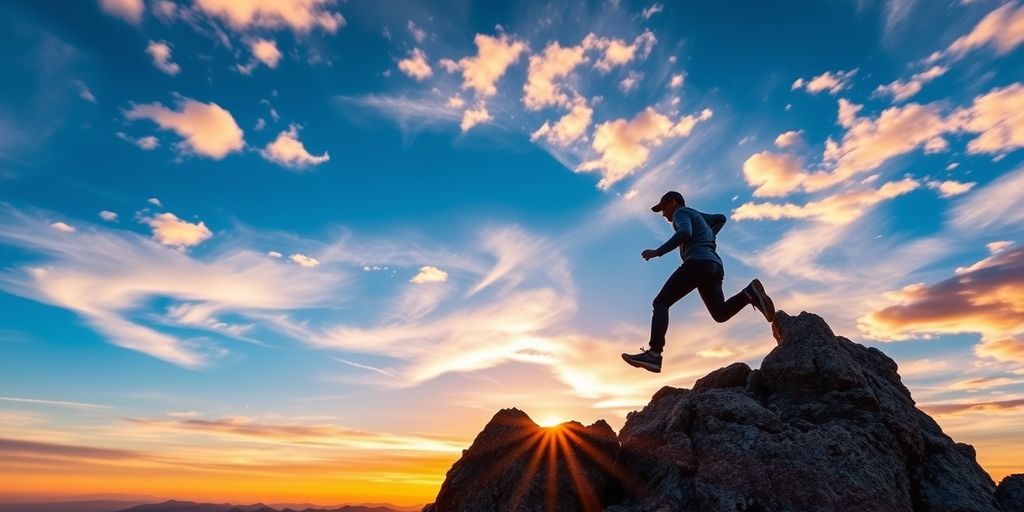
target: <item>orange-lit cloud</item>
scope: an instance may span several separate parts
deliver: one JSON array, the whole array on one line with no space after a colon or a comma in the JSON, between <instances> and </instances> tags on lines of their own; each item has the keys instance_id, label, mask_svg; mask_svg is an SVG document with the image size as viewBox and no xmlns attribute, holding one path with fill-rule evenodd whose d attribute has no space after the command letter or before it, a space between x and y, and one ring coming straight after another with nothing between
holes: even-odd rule
<instances>
[{"instance_id":1,"label":"orange-lit cloud","mask_svg":"<svg viewBox=\"0 0 1024 512\"><path fill-rule=\"evenodd\" d=\"M966 402L927 404L920 406L921 409L931 415L940 419L946 416L957 416L969 413L1006 414L1018 412L1024 408L1024 399L1014 399L1010 400L981 402Z\"/></svg>"},{"instance_id":2,"label":"orange-lit cloud","mask_svg":"<svg viewBox=\"0 0 1024 512\"><path fill-rule=\"evenodd\" d=\"M999 55L1004 54L1014 49L1024 41L1024 7L1014 2L1007 2L987 15L967 34L957 39L945 50L934 52L925 60L930 64L943 59L958 60L973 50L986 46L991 46Z\"/></svg>"},{"instance_id":3,"label":"orange-lit cloud","mask_svg":"<svg viewBox=\"0 0 1024 512\"><path fill-rule=\"evenodd\" d=\"M880 202L911 192L919 187L919 183L911 178L887 183L877 189L844 191L803 205L792 204L762 203L748 202L735 209L732 216L736 220L752 219L756 220L763 219L777 220L782 218L813 219L835 224L843 224L855 220L865 213L870 207Z\"/></svg>"},{"instance_id":4,"label":"orange-lit cloud","mask_svg":"<svg viewBox=\"0 0 1024 512\"><path fill-rule=\"evenodd\" d=\"M802 161L797 157L787 154L776 153L771 151L764 151L753 155L746 160L743 165L743 174L747 183L755 188L753 195L757 197L770 197L786 195L799 187L806 176ZM783 134L778 137L783 140L783 145L788 145L790 138L783 138Z\"/></svg>"},{"instance_id":5,"label":"orange-lit cloud","mask_svg":"<svg viewBox=\"0 0 1024 512\"><path fill-rule=\"evenodd\" d=\"M850 81L859 69L854 69L849 71L827 72L809 79L798 78L791 86L791 90L803 89L812 94L816 94L823 91L827 91L831 94L835 94L848 86Z\"/></svg>"},{"instance_id":6,"label":"orange-lit cloud","mask_svg":"<svg viewBox=\"0 0 1024 512\"><path fill-rule=\"evenodd\" d=\"M517 61L519 57L526 49L526 44L521 41L511 39L504 33L496 37L483 34L477 34L474 40L478 50L477 55L460 59L457 63L462 72L464 81L463 88L474 90L480 97L487 97L494 96L497 92L496 83L503 76L510 65Z\"/></svg>"},{"instance_id":7,"label":"orange-lit cloud","mask_svg":"<svg viewBox=\"0 0 1024 512\"><path fill-rule=\"evenodd\" d=\"M530 136L531 142L542 138L546 139L549 143L561 146L565 146L585 136L592 119L593 109L587 105L585 100L579 99L570 112L565 115L552 125L546 122Z\"/></svg>"},{"instance_id":8,"label":"orange-lit cloud","mask_svg":"<svg viewBox=\"0 0 1024 512\"><path fill-rule=\"evenodd\" d=\"M433 71L428 62L425 52L419 48L413 48L407 58L403 59L398 62L398 67L402 72L418 81L421 81L431 76Z\"/></svg>"},{"instance_id":9,"label":"orange-lit cloud","mask_svg":"<svg viewBox=\"0 0 1024 512\"><path fill-rule=\"evenodd\" d=\"M566 107L572 105L572 100L565 88L559 81L571 73L578 66L586 61L584 45L563 47L557 42L552 42L539 54L532 55L529 59L528 76L524 88L523 102L526 108L532 110L538 110L547 106L555 105Z\"/></svg>"},{"instance_id":10,"label":"orange-lit cloud","mask_svg":"<svg viewBox=\"0 0 1024 512\"><path fill-rule=\"evenodd\" d=\"M188 98L181 98L178 102L178 110L170 109L159 103L134 105L123 114L127 120L149 119L165 130L172 130L184 139L178 146L183 150L219 160L231 153L241 150L244 146L243 133L231 113L214 103L204 103Z\"/></svg>"},{"instance_id":11,"label":"orange-lit cloud","mask_svg":"<svg viewBox=\"0 0 1024 512\"><path fill-rule=\"evenodd\" d=\"M907 286L891 296L896 304L874 311L861 318L859 327L867 334L878 339L904 339L931 335L959 333L980 333L983 342L974 349L978 355L1005 361L1024 362L1021 358L1024 332L1024 248L1008 249L1001 245L993 247L996 252L981 262L963 269L952 277L930 285L921 283Z\"/></svg>"},{"instance_id":12,"label":"orange-lit cloud","mask_svg":"<svg viewBox=\"0 0 1024 512\"><path fill-rule=\"evenodd\" d=\"M705 109L699 114L685 116L675 121L657 111L652 107L648 107L631 119L617 119L597 125L594 132L592 147L599 157L582 163L577 167L577 171L600 171L603 175L597 186L602 189L607 189L647 162L651 149L669 138L688 136L697 122L709 120L714 115L710 109Z\"/></svg>"},{"instance_id":13,"label":"orange-lit cloud","mask_svg":"<svg viewBox=\"0 0 1024 512\"><path fill-rule=\"evenodd\" d=\"M259 153L268 160L284 167L296 170L301 170L322 164L331 159L327 151L320 155L311 154L298 138L298 133L301 128L298 124L291 124L288 130L280 132L275 140L269 143Z\"/></svg>"},{"instance_id":14,"label":"orange-lit cloud","mask_svg":"<svg viewBox=\"0 0 1024 512\"><path fill-rule=\"evenodd\" d=\"M247 30L255 28L288 28L299 33L305 33L315 28L319 28L330 33L336 32L338 28L345 25L345 20L340 13L332 11L327 7L333 2L329 0L195 0L196 8L213 17L219 18L227 22L229 26L236 30Z\"/></svg>"}]
</instances>

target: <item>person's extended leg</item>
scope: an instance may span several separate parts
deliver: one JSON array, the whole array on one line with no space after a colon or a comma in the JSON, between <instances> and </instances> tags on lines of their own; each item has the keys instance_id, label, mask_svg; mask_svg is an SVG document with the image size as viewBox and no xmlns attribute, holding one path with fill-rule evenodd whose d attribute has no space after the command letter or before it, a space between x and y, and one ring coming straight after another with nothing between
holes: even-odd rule
<instances>
[{"instance_id":1,"label":"person's extended leg","mask_svg":"<svg viewBox=\"0 0 1024 512\"><path fill-rule=\"evenodd\" d=\"M707 280L714 270L711 266L714 262L698 260L685 261L668 279L652 304L653 308L650 340L649 344L652 350L660 353L663 349L669 321L669 308L675 303Z\"/></svg>"},{"instance_id":2,"label":"person's extended leg","mask_svg":"<svg viewBox=\"0 0 1024 512\"><path fill-rule=\"evenodd\" d=\"M721 323L730 319L751 302L751 298L745 290L740 292L724 301L722 286L724 278L724 270L722 266L714 262L716 267L715 276L698 285L698 290L710 314L715 321Z\"/></svg>"},{"instance_id":3,"label":"person's extended leg","mask_svg":"<svg viewBox=\"0 0 1024 512\"><path fill-rule=\"evenodd\" d=\"M643 368L656 373L661 371L662 357L661 353L665 344L665 337L668 326L668 312L670 307L679 300L713 275L715 262L696 260L684 262L668 279L653 302L653 309L651 329L650 349L644 349L638 354L622 354L622 358L629 364L635 367Z\"/></svg>"}]
</instances>

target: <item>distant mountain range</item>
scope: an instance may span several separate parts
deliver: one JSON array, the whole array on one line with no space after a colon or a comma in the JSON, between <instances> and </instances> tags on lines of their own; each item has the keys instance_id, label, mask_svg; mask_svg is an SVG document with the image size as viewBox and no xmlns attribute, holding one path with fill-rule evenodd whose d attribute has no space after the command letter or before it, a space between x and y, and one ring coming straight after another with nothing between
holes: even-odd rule
<instances>
[{"instance_id":1,"label":"distant mountain range","mask_svg":"<svg viewBox=\"0 0 1024 512\"><path fill-rule=\"evenodd\" d=\"M409 512L418 511L421 507L402 507L389 504L369 504L345 505L333 508L325 508L306 503L268 505L261 503L246 505L236 505L228 503L203 503L187 501L170 500L159 503L138 504L138 502L106 500L94 500L92 501L72 501L45 503L0 504L0 512Z\"/></svg>"}]
</instances>

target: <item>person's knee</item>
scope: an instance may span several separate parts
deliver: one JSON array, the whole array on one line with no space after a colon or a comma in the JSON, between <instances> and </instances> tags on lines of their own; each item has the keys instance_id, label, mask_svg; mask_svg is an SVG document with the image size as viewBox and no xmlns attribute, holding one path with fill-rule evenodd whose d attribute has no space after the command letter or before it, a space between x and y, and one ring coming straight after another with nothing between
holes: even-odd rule
<instances>
[{"instance_id":1,"label":"person's knee","mask_svg":"<svg viewBox=\"0 0 1024 512\"><path fill-rule=\"evenodd\" d=\"M661 296L657 296L653 301L652 306L654 310L668 310L672 304L672 302Z\"/></svg>"},{"instance_id":2,"label":"person's knee","mask_svg":"<svg viewBox=\"0 0 1024 512\"><path fill-rule=\"evenodd\" d=\"M730 318L721 312L717 311L712 311L711 315L714 321L718 323L724 323Z\"/></svg>"}]
</instances>

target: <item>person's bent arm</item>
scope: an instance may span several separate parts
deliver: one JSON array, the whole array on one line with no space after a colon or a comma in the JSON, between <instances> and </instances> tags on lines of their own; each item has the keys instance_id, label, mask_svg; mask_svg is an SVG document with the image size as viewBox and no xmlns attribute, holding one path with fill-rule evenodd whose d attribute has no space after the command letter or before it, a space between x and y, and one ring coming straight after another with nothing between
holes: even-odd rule
<instances>
[{"instance_id":1,"label":"person's bent arm","mask_svg":"<svg viewBox=\"0 0 1024 512\"><path fill-rule=\"evenodd\" d=\"M688 240L692 234L692 230L690 221L687 217L684 221L679 223L679 227L676 231L665 243L655 250L658 256L662 256L675 249Z\"/></svg>"},{"instance_id":2,"label":"person's bent arm","mask_svg":"<svg viewBox=\"0 0 1024 512\"><path fill-rule=\"evenodd\" d=\"M727 220L726 216L722 214L713 214L705 216L705 218L708 222L709 226L714 234L717 235L717 234L725 224Z\"/></svg>"}]
</instances>

